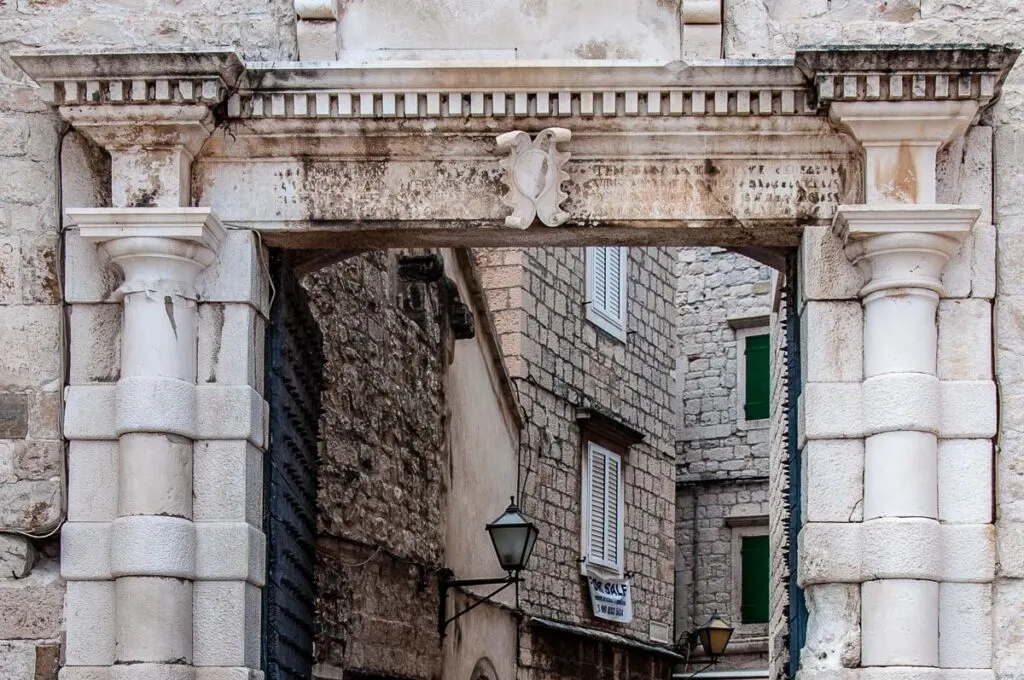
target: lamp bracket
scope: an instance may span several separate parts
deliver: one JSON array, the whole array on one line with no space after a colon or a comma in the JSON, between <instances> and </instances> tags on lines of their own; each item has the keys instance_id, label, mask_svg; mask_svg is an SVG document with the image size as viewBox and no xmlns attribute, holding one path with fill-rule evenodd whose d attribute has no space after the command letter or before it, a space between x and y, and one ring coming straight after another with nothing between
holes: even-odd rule
<instances>
[{"instance_id":1,"label":"lamp bracket","mask_svg":"<svg viewBox=\"0 0 1024 680\"><path fill-rule=\"evenodd\" d=\"M438 630L441 641L445 638L447 625L482 604L491 601L493 597L510 586L522 582L524 578L510 572L507 576L495 578L454 579L454 573L449 569L442 569L439 575L439 585L440 603L438 615ZM483 585L499 585L499 587L461 611L456 612L453 616L447 618L447 606L448 590L452 588L478 586Z\"/></svg>"}]
</instances>

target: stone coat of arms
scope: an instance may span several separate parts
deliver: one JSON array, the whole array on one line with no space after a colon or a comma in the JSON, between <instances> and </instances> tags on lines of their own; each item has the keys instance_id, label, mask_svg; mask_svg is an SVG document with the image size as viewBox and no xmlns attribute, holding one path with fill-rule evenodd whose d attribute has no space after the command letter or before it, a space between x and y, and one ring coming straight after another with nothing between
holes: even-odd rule
<instances>
[{"instance_id":1,"label":"stone coat of arms","mask_svg":"<svg viewBox=\"0 0 1024 680\"><path fill-rule=\"evenodd\" d=\"M521 131L508 132L497 137L497 146L502 149L510 149L510 156L499 163L505 170L504 182L508 185L509 191L503 201L514 210L504 221L508 227L523 229L529 228L537 216L546 226L558 226L567 221L570 215L561 209L560 205L568 196L561 189L561 183L570 178L563 168L571 155L567 152L559 152L556 144L570 141L571 131L564 128L552 127L539 132L532 141L528 133Z\"/></svg>"}]
</instances>

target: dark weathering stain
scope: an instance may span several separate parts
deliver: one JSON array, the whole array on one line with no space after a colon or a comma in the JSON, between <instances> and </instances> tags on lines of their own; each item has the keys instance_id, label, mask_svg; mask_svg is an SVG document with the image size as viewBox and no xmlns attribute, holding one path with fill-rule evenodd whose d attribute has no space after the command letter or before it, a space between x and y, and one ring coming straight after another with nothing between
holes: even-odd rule
<instances>
[{"instance_id":1,"label":"dark weathering stain","mask_svg":"<svg viewBox=\"0 0 1024 680\"><path fill-rule=\"evenodd\" d=\"M173 300L171 296L165 296L164 300L165 310L176 339L177 337L177 332L176 323L174 315L174 311Z\"/></svg>"}]
</instances>

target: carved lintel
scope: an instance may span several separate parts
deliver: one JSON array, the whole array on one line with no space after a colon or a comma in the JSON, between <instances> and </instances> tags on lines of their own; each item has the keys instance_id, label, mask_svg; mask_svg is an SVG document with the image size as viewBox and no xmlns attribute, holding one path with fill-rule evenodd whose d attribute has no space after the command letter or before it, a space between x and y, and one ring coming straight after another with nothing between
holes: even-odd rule
<instances>
[{"instance_id":1,"label":"carved lintel","mask_svg":"<svg viewBox=\"0 0 1024 680\"><path fill-rule=\"evenodd\" d=\"M529 228L537 216L546 226L558 226L567 221L570 215L561 209L560 205L568 196L561 189L561 182L568 180L568 175L563 169L571 154L560 151L556 148L559 142L568 142L571 138L571 132L564 128L553 127L542 130L532 141L528 133L521 131L508 132L499 136L496 143L500 149L511 149L509 157L500 162L505 171L504 181L510 189L503 202L514 210L504 221L508 227L523 229Z\"/></svg>"}]
</instances>

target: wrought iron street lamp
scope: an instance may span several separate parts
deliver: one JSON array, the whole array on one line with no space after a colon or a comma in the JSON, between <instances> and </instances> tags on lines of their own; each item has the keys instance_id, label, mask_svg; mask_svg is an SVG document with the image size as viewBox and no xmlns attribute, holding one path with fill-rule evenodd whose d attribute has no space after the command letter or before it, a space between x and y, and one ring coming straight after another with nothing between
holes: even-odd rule
<instances>
[{"instance_id":1,"label":"wrought iron street lamp","mask_svg":"<svg viewBox=\"0 0 1024 680\"><path fill-rule=\"evenodd\" d=\"M706 623L695 631L706 656L710 658L713 664L723 654L735 630L715 612Z\"/></svg>"},{"instance_id":2,"label":"wrought iron street lamp","mask_svg":"<svg viewBox=\"0 0 1024 680\"><path fill-rule=\"evenodd\" d=\"M490 536L499 564L508 574L504 577L455 580L453 574L449 569L442 570L439 581L440 603L438 618L438 629L440 637L444 638L447 625L481 604L489 601L496 595L510 586L521 582L520 572L525 570L533 550L539 532L537 528L520 510L513 497L509 506L501 516L485 527ZM501 585L497 589L450 617L447 617L447 595L450 588L457 587L478 586L481 585Z\"/></svg>"},{"instance_id":3,"label":"wrought iron street lamp","mask_svg":"<svg viewBox=\"0 0 1024 680\"><path fill-rule=\"evenodd\" d=\"M689 675L685 676L684 680L692 678L716 664L719 657L723 655L733 633L734 629L723 619L716 612L709 618L707 622L686 635L687 653L687 666L690 653L699 643L705 654L710 660L708 664Z\"/></svg>"}]
</instances>

